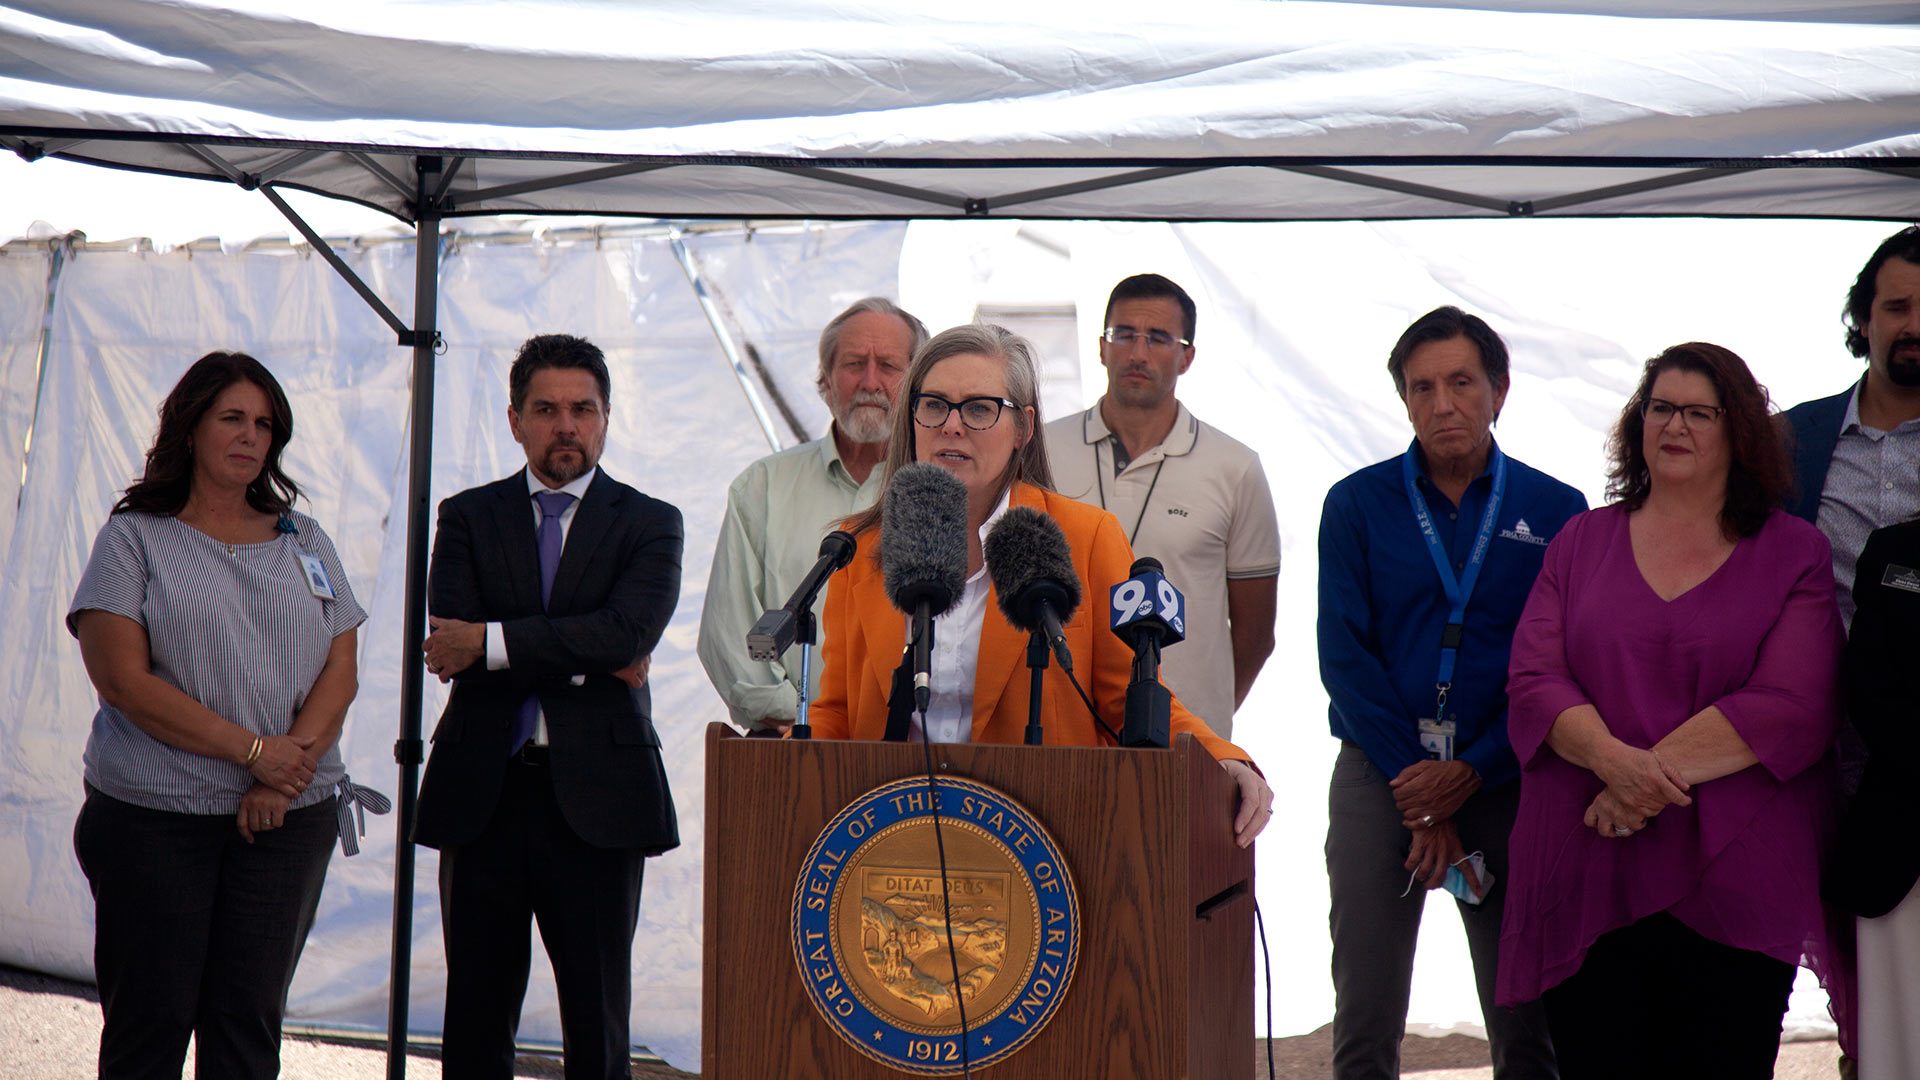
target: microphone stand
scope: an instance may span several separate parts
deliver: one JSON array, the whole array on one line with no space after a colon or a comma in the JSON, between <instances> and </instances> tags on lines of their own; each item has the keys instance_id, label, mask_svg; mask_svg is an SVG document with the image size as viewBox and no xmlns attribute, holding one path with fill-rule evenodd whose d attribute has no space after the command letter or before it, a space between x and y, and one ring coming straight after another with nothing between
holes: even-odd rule
<instances>
[{"instance_id":1,"label":"microphone stand","mask_svg":"<svg viewBox=\"0 0 1920 1080\"><path fill-rule=\"evenodd\" d=\"M1158 679L1160 644L1157 635L1148 634L1138 642L1132 672L1132 680L1126 690L1123 725L1120 742L1123 747L1167 748L1170 744L1170 718L1171 694Z\"/></svg>"},{"instance_id":2,"label":"microphone stand","mask_svg":"<svg viewBox=\"0 0 1920 1080\"><path fill-rule=\"evenodd\" d=\"M1041 720L1044 674L1050 662L1051 649L1043 630L1030 631L1026 662L1030 670L1030 686L1029 719L1025 729L1024 744L1031 746L1039 746L1044 744Z\"/></svg>"},{"instance_id":3,"label":"microphone stand","mask_svg":"<svg viewBox=\"0 0 1920 1080\"><path fill-rule=\"evenodd\" d=\"M914 701L916 710L924 717L930 703L930 673L934 642L934 619L929 601L922 599L917 603L914 618L916 635L912 644L914 664Z\"/></svg>"},{"instance_id":4,"label":"microphone stand","mask_svg":"<svg viewBox=\"0 0 1920 1080\"><path fill-rule=\"evenodd\" d=\"M809 718L809 693L811 662L811 650L816 638L816 620L810 605L801 607L796 616L796 630L795 639L800 648L799 669L799 689L795 722L789 733L790 738L803 740L811 738Z\"/></svg>"}]
</instances>

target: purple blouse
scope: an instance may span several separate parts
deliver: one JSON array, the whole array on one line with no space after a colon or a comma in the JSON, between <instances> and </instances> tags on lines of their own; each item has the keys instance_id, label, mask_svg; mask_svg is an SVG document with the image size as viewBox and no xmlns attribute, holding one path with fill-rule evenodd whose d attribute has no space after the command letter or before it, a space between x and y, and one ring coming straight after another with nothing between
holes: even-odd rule
<instances>
[{"instance_id":1,"label":"purple blouse","mask_svg":"<svg viewBox=\"0 0 1920 1080\"><path fill-rule=\"evenodd\" d=\"M1778 510L1705 581L1670 602L1661 600L1641 575L1633 556L1626 513L1617 503L1576 517L1554 538L1517 629L1510 662L1509 734L1522 768L1520 806L1513 832L1496 995L1501 1005L1530 1001L1579 970L1588 948L1601 934L1665 910L1708 939L1814 968L1832 993L1839 988L1818 890L1819 871L1840 805L1830 752L1841 710L1838 683L1842 646L1828 541L1812 525ZM1593 704L1613 735L1631 746L1649 748L1696 713L1716 704L1759 759L1756 766L1691 788L1692 806L1669 806L1633 837L1603 840L1581 819L1603 784L1595 775L1561 759L1545 742L1557 715L1578 704Z\"/></svg>"}]
</instances>

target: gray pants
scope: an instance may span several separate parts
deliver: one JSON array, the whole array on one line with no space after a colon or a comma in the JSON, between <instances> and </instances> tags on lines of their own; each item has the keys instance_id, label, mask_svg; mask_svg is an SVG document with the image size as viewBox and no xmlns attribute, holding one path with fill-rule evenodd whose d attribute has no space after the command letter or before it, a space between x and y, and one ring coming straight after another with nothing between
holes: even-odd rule
<instances>
[{"instance_id":1,"label":"gray pants","mask_svg":"<svg viewBox=\"0 0 1920 1080\"><path fill-rule=\"evenodd\" d=\"M1333 1067L1336 1080L1386 1080L1398 1077L1417 936L1428 890L1418 884L1403 898L1410 874L1404 867L1412 835L1404 826L1387 781L1356 744L1345 742L1338 754L1329 789L1329 831L1325 847L1331 894L1332 973L1335 990ZM1479 791L1467 800L1454 819L1466 852L1481 851L1496 884L1480 906L1457 903L1469 945L1482 1014L1489 1037L1496 1080L1554 1080L1558 1074L1543 1012L1538 1002L1511 1009L1493 1005L1509 837L1517 811L1518 781Z\"/></svg>"}]
</instances>

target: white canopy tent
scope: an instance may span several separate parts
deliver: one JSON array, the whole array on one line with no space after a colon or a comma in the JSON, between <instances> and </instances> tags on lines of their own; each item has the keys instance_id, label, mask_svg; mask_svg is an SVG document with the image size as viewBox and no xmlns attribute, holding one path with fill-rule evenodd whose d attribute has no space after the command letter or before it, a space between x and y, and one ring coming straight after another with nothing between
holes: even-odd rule
<instances>
[{"instance_id":1,"label":"white canopy tent","mask_svg":"<svg viewBox=\"0 0 1920 1080\"><path fill-rule=\"evenodd\" d=\"M20 153L217 179L252 188L299 187L380 207L436 238L445 216L594 212L699 217L1076 217L1238 220L1545 216L1557 214L1920 217L1920 16L1905 4L1867 2L1824 11L1786 3L1631 5L1632 14L1595 15L1574 4L1503 4L1504 10L1313 3L1105 7L1041 14L1005 2L940 13L881 5L787 4L715 15L690 4L637 10L612 5L340 4L295 18L267 4L67 0L0 8L0 143ZM434 386L453 393L432 352L442 325L450 355L475 348L485 306L460 310L437 297L446 255L414 263L413 320L384 313L414 351L410 494L392 505L410 515L407 546L382 554L409 590L394 641L417 640L429 494L450 491L431 459ZM391 697L418 754L419 670L405 644ZM385 272L363 296L404 296L404 273ZM395 900L403 953L414 905ZM401 844L398 875L411 887L411 851ZM406 1021L406 994L389 1018Z\"/></svg>"},{"instance_id":2,"label":"white canopy tent","mask_svg":"<svg viewBox=\"0 0 1920 1080\"><path fill-rule=\"evenodd\" d=\"M337 3L291 15L285 3L232 1L18 0L0 11L0 140L18 152L324 192L417 219L416 156L444 159L429 188L439 215L531 212L743 217L981 216L1246 220L1579 214L1705 214L1909 217L1920 211L1920 12L1898 0L1848 2L1515 3L1429 7L1240 0L1045 6L1002 0L956 6L822 0L738 5L530 2L505 6L446 0Z\"/></svg>"}]
</instances>

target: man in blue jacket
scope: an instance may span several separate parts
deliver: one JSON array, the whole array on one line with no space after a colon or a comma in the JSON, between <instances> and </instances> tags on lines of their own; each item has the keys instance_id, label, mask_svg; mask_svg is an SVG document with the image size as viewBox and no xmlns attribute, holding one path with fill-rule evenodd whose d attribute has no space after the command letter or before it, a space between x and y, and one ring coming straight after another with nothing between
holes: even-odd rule
<instances>
[{"instance_id":1,"label":"man in blue jacket","mask_svg":"<svg viewBox=\"0 0 1920 1080\"><path fill-rule=\"evenodd\" d=\"M1443 886L1457 892L1497 1080L1557 1077L1551 1042L1539 1004L1503 1009L1493 1004L1508 838L1518 806L1518 764L1507 739L1505 689L1512 634L1552 536L1587 504L1580 492L1501 453L1490 432L1509 390L1507 347L1482 319L1445 306L1415 321L1395 344L1387 364L1417 436L1405 454L1359 470L1331 488L1320 521L1318 650L1332 733L1343 742L1331 779L1326 853L1331 893L1332 971L1336 994L1333 1067L1338 1080L1396 1078L1425 890Z\"/></svg>"}]
</instances>

